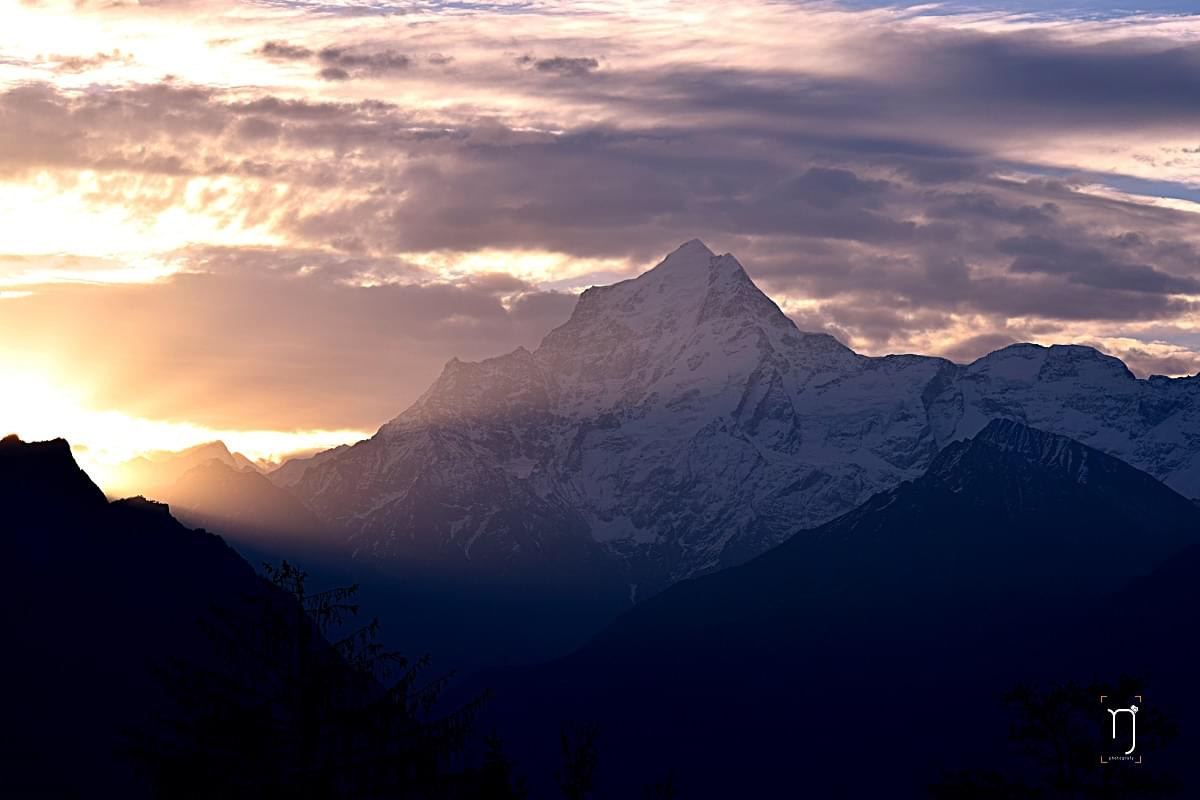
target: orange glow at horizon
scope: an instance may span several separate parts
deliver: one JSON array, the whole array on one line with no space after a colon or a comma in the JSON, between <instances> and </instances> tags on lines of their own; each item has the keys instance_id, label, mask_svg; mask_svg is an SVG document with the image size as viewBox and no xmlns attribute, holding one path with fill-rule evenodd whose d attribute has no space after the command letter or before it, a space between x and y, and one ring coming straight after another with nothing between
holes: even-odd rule
<instances>
[{"instance_id":1,"label":"orange glow at horizon","mask_svg":"<svg viewBox=\"0 0 1200 800\"><path fill-rule=\"evenodd\" d=\"M296 453L326 449L368 437L370 432L350 430L273 431L267 430L218 430L183 421L168 421L139 418L115 410L95 409L88 406L85 395L35 374L4 370L0 374L0 436L15 434L28 441L64 438L68 440L81 467L104 489L114 476L113 467L124 461L152 451L179 450L217 440L223 441L231 451L239 452L253 460L274 462Z\"/></svg>"}]
</instances>

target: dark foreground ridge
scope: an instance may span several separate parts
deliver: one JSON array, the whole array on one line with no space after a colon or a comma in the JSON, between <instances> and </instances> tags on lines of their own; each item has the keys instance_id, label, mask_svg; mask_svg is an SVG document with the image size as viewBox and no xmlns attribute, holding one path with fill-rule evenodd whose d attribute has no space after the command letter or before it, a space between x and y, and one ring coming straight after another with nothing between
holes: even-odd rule
<instances>
[{"instance_id":1,"label":"dark foreground ridge","mask_svg":"<svg viewBox=\"0 0 1200 800\"><path fill-rule=\"evenodd\" d=\"M11 797L232 798L429 797L487 796L486 770L450 764L469 728L473 703L434 718L426 707L436 700L441 683L422 673L424 665L376 648L375 625L352 622L358 610L352 590L307 591L303 573L285 563L261 576L217 536L180 525L165 505L136 498L111 503L76 465L65 440L25 443L11 435L0 442L0 527L5 569L4 632L11 645L0 660L7 735L2 757L3 793Z\"/></svg>"},{"instance_id":2,"label":"dark foreground ridge","mask_svg":"<svg viewBox=\"0 0 1200 800\"><path fill-rule=\"evenodd\" d=\"M14 743L5 753L6 779L19 795L57 796L115 790L123 797L508 797L514 768L529 779L530 798L667 796L707 798L778 796L978 798L1001 786L1005 797L1093 797L1187 796L1200 707L1193 685L1200 654L1187 633L1200 625L1200 510L1177 493L1122 461L1071 440L1008 420L993 420L971 439L952 443L934 457L927 472L739 567L679 584L627 613L573 656L540 666L493 673L458 688L443 713L427 717L442 683L421 681L407 662L389 691L371 668L378 653L327 638L353 601L348 593L305 594L302 575L287 567L264 580L217 536L180 526L165 506L138 498L109 503L73 461L67 442L0 441L0 500L10 588L4 623L18 647L1 662ZM1101 696L1145 699L1138 735L1147 766L1098 772L1105 745ZM506 757L495 744L465 739L470 729L502 732ZM478 687L495 690L476 725Z\"/></svg>"}]
</instances>

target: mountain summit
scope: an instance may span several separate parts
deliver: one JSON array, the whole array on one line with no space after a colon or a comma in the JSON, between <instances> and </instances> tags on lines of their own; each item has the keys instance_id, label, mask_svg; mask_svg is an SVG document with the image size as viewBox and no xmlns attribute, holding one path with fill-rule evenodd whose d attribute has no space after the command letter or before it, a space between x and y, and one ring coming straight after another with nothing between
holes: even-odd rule
<instances>
[{"instance_id":1,"label":"mountain summit","mask_svg":"<svg viewBox=\"0 0 1200 800\"><path fill-rule=\"evenodd\" d=\"M756 286L733 255L717 255L694 239L637 278L583 292L569 320L548 334L535 351L519 350L474 364L453 359L426 393L370 439L316 460L289 486L331 529L345 531L353 553L390 559L435 556L491 567L554 562L565 554L618 563L635 598L679 579L745 560L782 541L798 528L814 527L923 472L947 444L977 434L992 418L1005 418L1070 437L1130 462L1190 497L1200 496L1200 378L1137 380L1120 361L1083 347L1013 345L965 366L929 356L860 356L826 334L803 332Z\"/></svg>"},{"instance_id":2,"label":"mountain summit","mask_svg":"<svg viewBox=\"0 0 1200 800\"><path fill-rule=\"evenodd\" d=\"M716 256L697 239L679 248L655 267L635 279L584 291L569 321L547 335L533 357L540 368L554 379L559 404L574 415L613 411L643 405L655 395L664 400L682 400L696 408L703 399L720 406L712 411L731 412L738 406L747 377L786 364L810 366L853 362L855 355L830 337L820 334L803 334L753 282L732 254Z\"/></svg>"}]
</instances>

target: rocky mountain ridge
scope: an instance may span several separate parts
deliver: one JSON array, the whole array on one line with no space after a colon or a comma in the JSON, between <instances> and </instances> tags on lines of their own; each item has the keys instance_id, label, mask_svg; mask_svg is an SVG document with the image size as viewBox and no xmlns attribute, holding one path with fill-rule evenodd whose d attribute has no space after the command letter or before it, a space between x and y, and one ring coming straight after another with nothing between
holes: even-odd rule
<instances>
[{"instance_id":1,"label":"rocky mountain ridge","mask_svg":"<svg viewBox=\"0 0 1200 800\"><path fill-rule=\"evenodd\" d=\"M343 531L358 557L409 558L416 552L514 568L569 551L612 556L625 566L632 594L745 560L785 540L794 530L818 526L924 470L946 444L978 433L993 417L1010 419L1071 438L1123 459L1189 497L1200 496L1200 377L1136 379L1121 361L1083 346L1012 345L966 365L916 354L866 358L825 334L801 332L755 284L732 255L716 255L694 239L638 278L584 291L572 316L533 351L522 349L474 364L453 359L427 392L370 439L316 460L288 487L332 529Z\"/></svg>"}]
</instances>

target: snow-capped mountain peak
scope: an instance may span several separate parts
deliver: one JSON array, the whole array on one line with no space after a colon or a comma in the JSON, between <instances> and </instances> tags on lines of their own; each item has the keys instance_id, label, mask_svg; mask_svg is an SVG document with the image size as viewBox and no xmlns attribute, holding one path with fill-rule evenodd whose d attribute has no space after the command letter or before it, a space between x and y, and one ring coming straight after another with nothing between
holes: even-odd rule
<instances>
[{"instance_id":1,"label":"snow-capped mountain peak","mask_svg":"<svg viewBox=\"0 0 1200 800\"><path fill-rule=\"evenodd\" d=\"M618 325L634 335L659 336L668 333L688 332L717 314L718 310L756 315L773 309L780 319L757 319L759 323L787 321L773 302L762 293L731 254L717 256L699 240L695 239L683 244L652 269L634 278L608 286L592 287L583 293L569 321L546 336L539 350L555 350L564 345L573 346L580 335L593 332L600 325Z\"/></svg>"},{"instance_id":2,"label":"snow-capped mountain peak","mask_svg":"<svg viewBox=\"0 0 1200 800\"><path fill-rule=\"evenodd\" d=\"M732 413L749 378L767 364L773 372L790 371L789 367L824 367L830 357L847 365L857 356L825 334L802 334L776 304L755 285L736 258L728 254L717 256L697 239L687 242L652 269L633 279L584 291L570 320L546 336L533 356L546 374L554 376L558 402L575 414L608 411L639 405L653 396L665 401L726 393Z\"/></svg>"},{"instance_id":3,"label":"snow-capped mountain peak","mask_svg":"<svg viewBox=\"0 0 1200 800\"><path fill-rule=\"evenodd\" d=\"M965 366L925 356L861 357L828 335L801 332L756 285L732 255L717 255L694 239L636 278L583 292L569 321L549 333L534 352L523 349L475 363L452 360L424 396L371 439L313 464L293 489L332 528L348 531L354 551L400 557L414 548L515 562L548 552L568 540L576 553L604 551L627 571L629 584L650 588L754 556L800 529L822 524L879 492L920 475L948 443L973 436L998 417L1070 437L1141 468L1189 497L1200 497L1200 380L1136 379L1120 361L1083 346L1012 345Z\"/></svg>"},{"instance_id":4,"label":"snow-capped mountain peak","mask_svg":"<svg viewBox=\"0 0 1200 800\"><path fill-rule=\"evenodd\" d=\"M1029 343L1020 343L1007 346L981 358L967 368L970 375L986 374L993 378L1028 383L1066 379L1070 380L1079 379L1102 384L1137 380L1121 360L1103 353L1091 347L1078 345L1054 345L1047 347Z\"/></svg>"}]
</instances>

